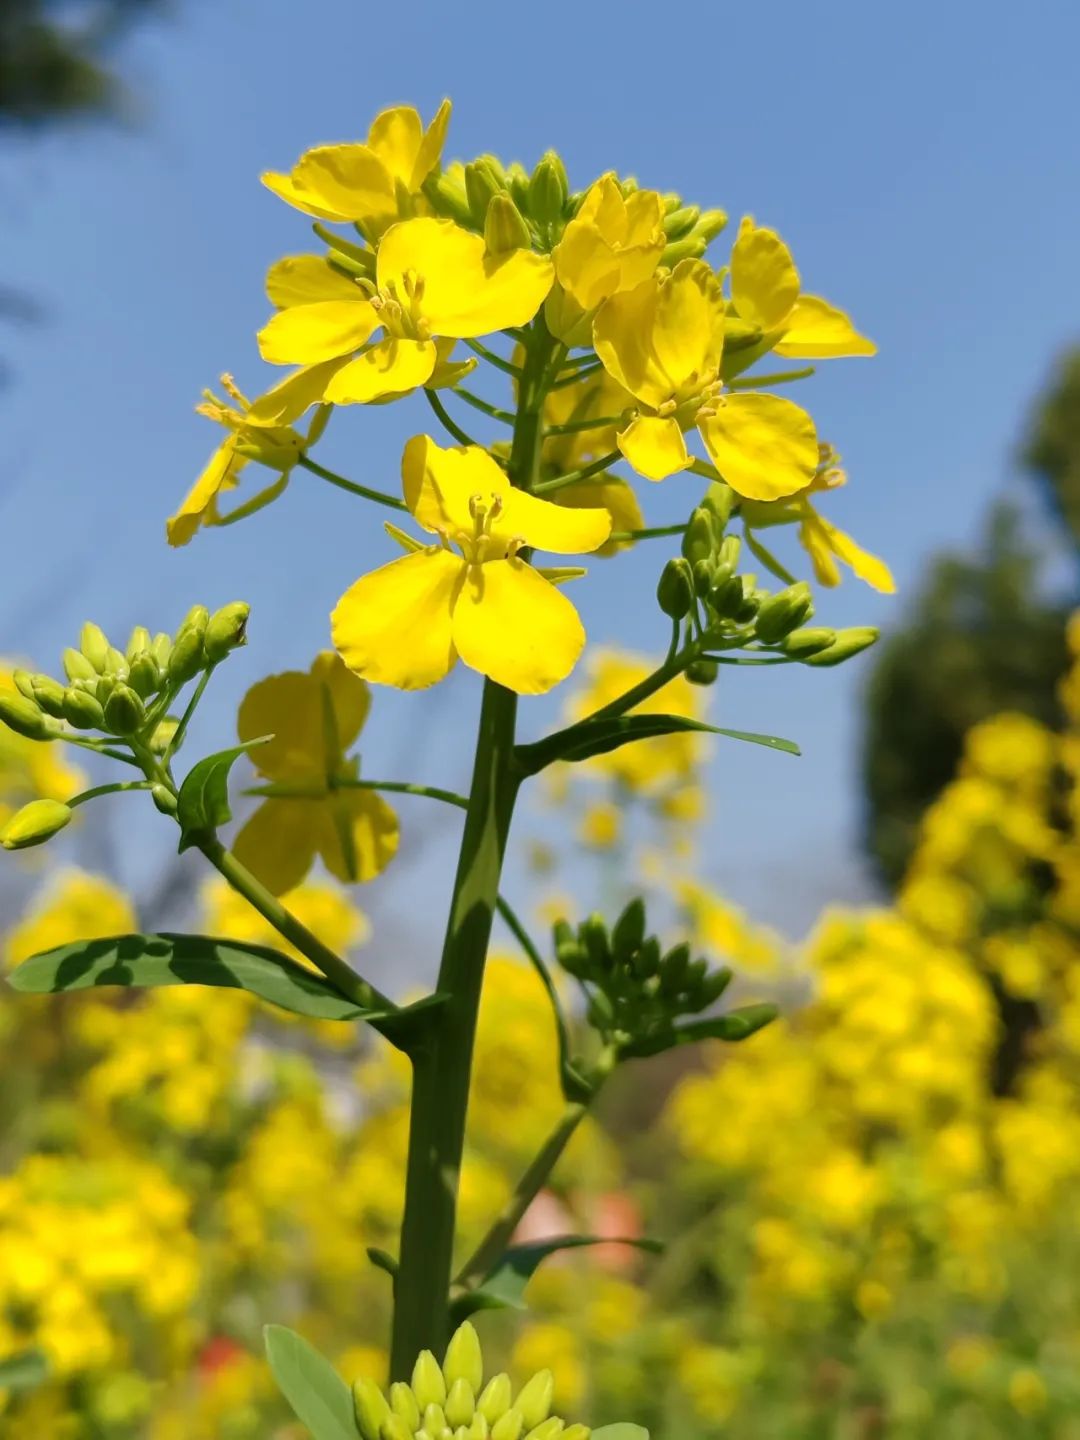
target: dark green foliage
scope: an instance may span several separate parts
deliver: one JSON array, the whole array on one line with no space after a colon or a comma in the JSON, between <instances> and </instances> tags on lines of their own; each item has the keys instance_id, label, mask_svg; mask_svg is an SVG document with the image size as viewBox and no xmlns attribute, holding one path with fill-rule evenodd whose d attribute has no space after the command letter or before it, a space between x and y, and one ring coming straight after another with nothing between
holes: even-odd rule
<instances>
[{"instance_id":1,"label":"dark green foliage","mask_svg":"<svg viewBox=\"0 0 1080 1440\"><path fill-rule=\"evenodd\" d=\"M1080 346L1064 354L1059 364L1055 377L1038 407L1029 426L1022 454L1023 462L1044 491L1052 511L1061 521L1073 545L1080 548Z\"/></svg>"}]
</instances>

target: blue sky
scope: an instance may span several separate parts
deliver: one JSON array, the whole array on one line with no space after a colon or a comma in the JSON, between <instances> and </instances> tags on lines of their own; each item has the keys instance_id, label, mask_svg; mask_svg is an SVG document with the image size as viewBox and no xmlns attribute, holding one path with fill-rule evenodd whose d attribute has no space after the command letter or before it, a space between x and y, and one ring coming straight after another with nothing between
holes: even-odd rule
<instances>
[{"instance_id":1,"label":"blue sky","mask_svg":"<svg viewBox=\"0 0 1080 1440\"><path fill-rule=\"evenodd\" d=\"M1080 220L1074 91L1080 8L1047 0L1024 14L1002 4L775 3L664 11L630 2L364 6L341 0L178 0L172 17L139 32L122 54L138 112L131 127L59 134L0 152L4 282L32 294L47 311L43 323L0 336L16 376L0 399L4 438L0 523L5 540L0 653L28 653L46 667L89 615L119 633L138 622L167 629L196 601L252 600L251 646L218 675L191 748L229 743L237 698L259 674L306 663L327 640L327 614L344 587L388 554L379 514L301 474L280 503L237 528L204 534L180 553L165 549L162 526L216 441L192 404L224 368L253 390L264 381L252 338L267 313L261 278L272 259L307 247L306 222L258 185L260 170L286 167L311 143L360 137L382 105L408 100L430 115L445 93L456 102L447 157L492 151L530 163L549 145L562 151L576 186L610 168L777 227L790 243L808 287L845 305L881 346L879 359L827 365L800 393L852 476L830 514L895 567L901 598L883 601L851 580L818 611L828 624L894 623L933 550L974 540L990 500L1009 484L1022 417L1057 352L1080 332L1075 253ZM716 816L706 844L708 876L760 916L798 930L827 898L860 893L855 775L859 691L866 665L834 671L731 671L713 699L718 723L793 735L806 752L800 762L745 747L719 750L712 780ZM478 684L464 673L425 698L380 691L364 746L366 772L462 785ZM663 550L641 547L629 562L599 567L576 594L593 640L661 647L665 636L651 593ZM338 416L319 456L356 478L394 489L402 440L429 422L419 401ZM374 908L401 917L419 885L438 911L452 831L427 809L408 808L406 842L418 856L387 877ZM676 478L643 497L656 524L685 515L694 482ZM144 880L161 859L162 830L147 827L147 843L119 863L125 878ZM527 703L525 726L538 730L558 702Z\"/></svg>"}]
</instances>

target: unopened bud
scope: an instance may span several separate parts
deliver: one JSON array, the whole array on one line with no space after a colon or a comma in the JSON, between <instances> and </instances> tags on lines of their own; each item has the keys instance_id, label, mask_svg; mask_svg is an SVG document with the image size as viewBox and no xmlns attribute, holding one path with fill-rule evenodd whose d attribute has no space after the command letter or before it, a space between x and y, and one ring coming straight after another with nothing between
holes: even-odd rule
<instances>
[{"instance_id":1,"label":"unopened bud","mask_svg":"<svg viewBox=\"0 0 1080 1440\"><path fill-rule=\"evenodd\" d=\"M694 561L691 567L694 591L699 597L704 598L709 594L714 585L715 577L715 564L711 558L703 558Z\"/></svg>"},{"instance_id":2,"label":"unopened bud","mask_svg":"<svg viewBox=\"0 0 1080 1440\"><path fill-rule=\"evenodd\" d=\"M552 1371L545 1369L533 1376L516 1397L513 1408L520 1413L526 1431L532 1430L548 1417L552 1405L554 1385Z\"/></svg>"},{"instance_id":3,"label":"unopened bud","mask_svg":"<svg viewBox=\"0 0 1080 1440\"><path fill-rule=\"evenodd\" d=\"M379 1440L413 1440L414 1431L398 1414L392 1413L381 1422L379 1434ZM419 1422L416 1428L419 1428Z\"/></svg>"},{"instance_id":4,"label":"unopened bud","mask_svg":"<svg viewBox=\"0 0 1080 1440\"><path fill-rule=\"evenodd\" d=\"M564 1429L564 1422L560 1417L551 1416L538 1424L527 1433L526 1440L558 1440Z\"/></svg>"},{"instance_id":5,"label":"unopened bud","mask_svg":"<svg viewBox=\"0 0 1080 1440\"><path fill-rule=\"evenodd\" d=\"M446 1384L441 1368L430 1350L423 1350L417 1358L412 1375L412 1389L421 1411L426 1411L428 1406L434 1404L442 1404L446 1398Z\"/></svg>"},{"instance_id":6,"label":"unopened bud","mask_svg":"<svg viewBox=\"0 0 1080 1440\"><path fill-rule=\"evenodd\" d=\"M442 1440L443 1432L448 1430L445 1413L442 1405L434 1402L428 1404L425 1408L421 1428L423 1432L433 1440Z\"/></svg>"},{"instance_id":7,"label":"unopened bud","mask_svg":"<svg viewBox=\"0 0 1080 1440\"><path fill-rule=\"evenodd\" d=\"M700 215L700 208L694 205L680 207L669 212L662 221L663 230L669 241L679 240L693 229Z\"/></svg>"},{"instance_id":8,"label":"unopened bud","mask_svg":"<svg viewBox=\"0 0 1080 1440\"><path fill-rule=\"evenodd\" d=\"M124 736L131 735L137 732L145 722L145 708L139 695L128 685L120 683L114 689L104 706L104 716L106 727L111 733Z\"/></svg>"},{"instance_id":9,"label":"unopened bud","mask_svg":"<svg viewBox=\"0 0 1080 1440\"><path fill-rule=\"evenodd\" d=\"M470 1322L464 1321L456 1330L449 1343L444 1357L443 1370L445 1380L451 1394L456 1383L460 1380L467 1383L470 1393L469 1415L465 1421L452 1418L449 1398L447 1402L447 1417L450 1425L467 1424L473 1413L473 1398L480 1389L483 1376L483 1356L479 1338L475 1328Z\"/></svg>"},{"instance_id":10,"label":"unopened bud","mask_svg":"<svg viewBox=\"0 0 1080 1440\"><path fill-rule=\"evenodd\" d=\"M130 666L127 682L141 698L146 699L157 691L161 678L158 664L150 651L146 650L137 655Z\"/></svg>"},{"instance_id":11,"label":"unopened bud","mask_svg":"<svg viewBox=\"0 0 1080 1440\"><path fill-rule=\"evenodd\" d=\"M183 684L205 668L206 660L204 641L204 631L192 626L186 626L179 632L170 654L167 669L168 680L174 685Z\"/></svg>"},{"instance_id":12,"label":"unopened bud","mask_svg":"<svg viewBox=\"0 0 1080 1440\"><path fill-rule=\"evenodd\" d=\"M419 1407L409 1385L401 1381L396 1381L390 1387L390 1405L394 1415L401 1419L406 1426L410 1436L419 1428L421 1417Z\"/></svg>"},{"instance_id":13,"label":"unopened bud","mask_svg":"<svg viewBox=\"0 0 1080 1440\"><path fill-rule=\"evenodd\" d=\"M719 667L717 660L705 658L699 658L688 665L684 673L688 682L700 687L708 687L715 683L718 677Z\"/></svg>"},{"instance_id":14,"label":"unopened bud","mask_svg":"<svg viewBox=\"0 0 1080 1440\"><path fill-rule=\"evenodd\" d=\"M164 632L159 632L153 638L151 645L151 652L160 669L164 672L167 667L173 643L172 637Z\"/></svg>"},{"instance_id":15,"label":"unopened bud","mask_svg":"<svg viewBox=\"0 0 1080 1440\"><path fill-rule=\"evenodd\" d=\"M706 509L713 516L716 532L721 535L734 510L738 498L730 486L721 481L714 481L709 486L700 503L700 508Z\"/></svg>"},{"instance_id":16,"label":"unopened bud","mask_svg":"<svg viewBox=\"0 0 1080 1440\"><path fill-rule=\"evenodd\" d=\"M580 941L584 945L590 961L597 971L610 970L611 956L606 926L601 915L594 913L581 923L579 930Z\"/></svg>"},{"instance_id":17,"label":"unopened bud","mask_svg":"<svg viewBox=\"0 0 1080 1440\"><path fill-rule=\"evenodd\" d=\"M660 964L660 990L665 996L672 997L678 994L684 986L690 962L690 945L684 942L675 946L665 955Z\"/></svg>"},{"instance_id":18,"label":"unopened bud","mask_svg":"<svg viewBox=\"0 0 1080 1440\"><path fill-rule=\"evenodd\" d=\"M567 1427L562 1433L562 1440L589 1440L592 1432L588 1426L580 1423L576 1423Z\"/></svg>"},{"instance_id":19,"label":"unopened bud","mask_svg":"<svg viewBox=\"0 0 1080 1440\"><path fill-rule=\"evenodd\" d=\"M445 1406L445 1422L453 1428L471 1423L475 1407L475 1393L472 1386L467 1379L459 1375L450 1385Z\"/></svg>"},{"instance_id":20,"label":"unopened bud","mask_svg":"<svg viewBox=\"0 0 1080 1440\"><path fill-rule=\"evenodd\" d=\"M103 673L109 648L109 641L101 628L92 622L87 622L83 625L80 635L80 650L98 673Z\"/></svg>"},{"instance_id":21,"label":"unopened bud","mask_svg":"<svg viewBox=\"0 0 1080 1440\"><path fill-rule=\"evenodd\" d=\"M472 219L461 170L455 167L436 176L429 176L423 186L423 192L437 215L451 219L460 225L468 226Z\"/></svg>"},{"instance_id":22,"label":"unopened bud","mask_svg":"<svg viewBox=\"0 0 1080 1440\"><path fill-rule=\"evenodd\" d=\"M32 686L34 701L46 714L58 719L64 716L64 707L65 687L51 677L44 675L33 675Z\"/></svg>"},{"instance_id":23,"label":"unopened bud","mask_svg":"<svg viewBox=\"0 0 1080 1440\"><path fill-rule=\"evenodd\" d=\"M554 151L547 151L536 166L529 181L528 202L529 215L542 227L548 229L561 221L569 192L568 178L562 158Z\"/></svg>"},{"instance_id":24,"label":"unopened bud","mask_svg":"<svg viewBox=\"0 0 1080 1440\"><path fill-rule=\"evenodd\" d=\"M493 1427L510 1408L512 1396L511 1383L508 1374L500 1373L491 1378L479 1396L477 1403L477 1411L484 1416Z\"/></svg>"},{"instance_id":25,"label":"unopened bud","mask_svg":"<svg viewBox=\"0 0 1080 1440\"><path fill-rule=\"evenodd\" d=\"M480 229L484 226L488 207L493 197L502 191L503 185L500 177L491 164L490 157L481 157L475 161L466 164L464 173L466 194L472 223Z\"/></svg>"},{"instance_id":26,"label":"unopened bud","mask_svg":"<svg viewBox=\"0 0 1080 1440\"><path fill-rule=\"evenodd\" d=\"M246 630L251 607L245 602L233 602L216 611L210 618L206 626L204 641L206 657L210 664L216 664L230 652L246 643Z\"/></svg>"},{"instance_id":27,"label":"unopened bud","mask_svg":"<svg viewBox=\"0 0 1080 1440\"><path fill-rule=\"evenodd\" d=\"M616 921L611 932L611 948L617 962L627 963L645 940L646 912L644 900L639 896L630 901Z\"/></svg>"},{"instance_id":28,"label":"unopened bud","mask_svg":"<svg viewBox=\"0 0 1080 1440\"><path fill-rule=\"evenodd\" d=\"M694 589L693 578L689 563L682 556L670 559L664 566L657 587L657 599L662 612L675 620L680 620L688 614L692 606Z\"/></svg>"},{"instance_id":29,"label":"unopened bud","mask_svg":"<svg viewBox=\"0 0 1080 1440\"><path fill-rule=\"evenodd\" d=\"M63 710L64 718L77 729L103 729L105 724L104 711L100 702L87 691L69 687L65 692Z\"/></svg>"},{"instance_id":30,"label":"unopened bud","mask_svg":"<svg viewBox=\"0 0 1080 1440\"><path fill-rule=\"evenodd\" d=\"M145 651L149 650L152 642L150 633L146 627L137 626L132 631L126 649L126 657L129 663Z\"/></svg>"},{"instance_id":31,"label":"unopened bud","mask_svg":"<svg viewBox=\"0 0 1080 1440\"><path fill-rule=\"evenodd\" d=\"M211 614L205 605L198 604L192 606L179 627L180 631L189 627L195 628L200 634L204 633Z\"/></svg>"},{"instance_id":32,"label":"unopened bud","mask_svg":"<svg viewBox=\"0 0 1080 1440\"><path fill-rule=\"evenodd\" d=\"M693 512L683 535L681 549L683 555L692 565L701 560L713 560L717 547L717 539L713 517L709 509L700 505Z\"/></svg>"},{"instance_id":33,"label":"unopened bud","mask_svg":"<svg viewBox=\"0 0 1080 1440\"><path fill-rule=\"evenodd\" d=\"M9 851L32 847L46 842L66 826L70 821L73 813L70 807L54 799L38 799L20 808L0 829L0 846Z\"/></svg>"},{"instance_id":34,"label":"unopened bud","mask_svg":"<svg viewBox=\"0 0 1080 1440\"><path fill-rule=\"evenodd\" d=\"M658 973L661 956L660 943L657 937L651 936L645 939L638 949L632 960L632 969L638 978L644 980L650 978Z\"/></svg>"},{"instance_id":35,"label":"unopened bud","mask_svg":"<svg viewBox=\"0 0 1080 1440\"><path fill-rule=\"evenodd\" d=\"M490 1432L490 1426L483 1414L477 1412L470 1423L466 1435L466 1440L489 1440Z\"/></svg>"},{"instance_id":36,"label":"unopened bud","mask_svg":"<svg viewBox=\"0 0 1080 1440\"><path fill-rule=\"evenodd\" d=\"M177 797L169 787L161 783L157 783L152 786L150 791L153 802L160 813L169 816L176 815L178 808L178 802Z\"/></svg>"},{"instance_id":37,"label":"unopened bud","mask_svg":"<svg viewBox=\"0 0 1080 1440\"><path fill-rule=\"evenodd\" d=\"M690 234L667 245L661 256L661 263L671 269L684 259L696 259L702 257L706 248L706 242L694 234Z\"/></svg>"},{"instance_id":38,"label":"unopened bud","mask_svg":"<svg viewBox=\"0 0 1080 1440\"><path fill-rule=\"evenodd\" d=\"M18 692L29 701L34 703L33 682L34 677L31 673L23 669L15 669L12 673L12 680Z\"/></svg>"},{"instance_id":39,"label":"unopened bud","mask_svg":"<svg viewBox=\"0 0 1080 1440\"><path fill-rule=\"evenodd\" d=\"M836 665L854 656L873 645L880 636L877 627L852 627L838 632L836 639L829 648L804 658L806 664L822 667Z\"/></svg>"},{"instance_id":40,"label":"unopened bud","mask_svg":"<svg viewBox=\"0 0 1080 1440\"><path fill-rule=\"evenodd\" d=\"M106 654L104 670L106 674L122 679L126 679L128 671L127 661L125 655L115 647L109 646Z\"/></svg>"},{"instance_id":41,"label":"unopened bud","mask_svg":"<svg viewBox=\"0 0 1080 1440\"><path fill-rule=\"evenodd\" d=\"M508 194L500 193L493 196L488 206L484 222L484 241L487 254L496 257L505 255L515 250L530 248L532 241L528 226L517 206Z\"/></svg>"},{"instance_id":42,"label":"unopened bud","mask_svg":"<svg viewBox=\"0 0 1080 1440\"><path fill-rule=\"evenodd\" d=\"M179 722L175 716L166 716L155 728L149 742L151 751L156 755L163 755L171 744L178 730Z\"/></svg>"},{"instance_id":43,"label":"unopened bud","mask_svg":"<svg viewBox=\"0 0 1080 1440\"><path fill-rule=\"evenodd\" d=\"M727 225L728 218L727 213L719 209L711 209L702 211L693 228L694 236L704 241L707 245L720 234Z\"/></svg>"},{"instance_id":44,"label":"unopened bud","mask_svg":"<svg viewBox=\"0 0 1080 1440\"><path fill-rule=\"evenodd\" d=\"M12 730L28 739L41 740L49 738L55 731L41 709L32 701L23 696L0 693L0 721Z\"/></svg>"},{"instance_id":45,"label":"unopened bud","mask_svg":"<svg viewBox=\"0 0 1080 1440\"><path fill-rule=\"evenodd\" d=\"M69 680L88 679L95 679L98 671L81 651L69 647L64 650L62 657L63 668Z\"/></svg>"},{"instance_id":46,"label":"unopened bud","mask_svg":"<svg viewBox=\"0 0 1080 1440\"><path fill-rule=\"evenodd\" d=\"M813 599L811 590L807 582L797 582L763 602L758 611L755 628L757 638L767 645L777 643L811 616L813 612Z\"/></svg>"},{"instance_id":47,"label":"unopened bud","mask_svg":"<svg viewBox=\"0 0 1080 1440\"><path fill-rule=\"evenodd\" d=\"M354 1411L358 1428L365 1440L381 1440L380 1432L383 1422L389 1419L391 1414L389 1405L380 1388L371 1379L361 1378L356 1381L353 1386Z\"/></svg>"},{"instance_id":48,"label":"unopened bud","mask_svg":"<svg viewBox=\"0 0 1080 1440\"><path fill-rule=\"evenodd\" d=\"M733 971L727 967L722 967L706 974L697 989L695 997L695 1008L701 1010L706 1008L717 1000L729 986L733 978Z\"/></svg>"},{"instance_id":49,"label":"unopened bud","mask_svg":"<svg viewBox=\"0 0 1080 1440\"><path fill-rule=\"evenodd\" d=\"M799 659L805 659L832 646L838 637L834 630L824 627L807 627L792 631L783 641L783 649L786 654Z\"/></svg>"},{"instance_id":50,"label":"unopened bud","mask_svg":"<svg viewBox=\"0 0 1080 1440\"><path fill-rule=\"evenodd\" d=\"M491 1440L519 1440L524 1430L524 1422L521 1413L515 1406L506 1410L492 1426L491 1433Z\"/></svg>"}]
</instances>

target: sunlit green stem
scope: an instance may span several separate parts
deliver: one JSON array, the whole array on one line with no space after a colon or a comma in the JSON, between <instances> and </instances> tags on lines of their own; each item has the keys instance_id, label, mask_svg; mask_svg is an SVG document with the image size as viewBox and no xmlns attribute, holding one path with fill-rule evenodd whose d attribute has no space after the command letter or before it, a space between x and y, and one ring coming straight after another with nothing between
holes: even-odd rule
<instances>
[{"instance_id":1,"label":"sunlit green stem","mask_svg":"<svg viewBox=\"0 0 1080 1440\"><path fill-rule=\"evenodd\" d=\"M505 359L494 352L477 340L469 338L465 340L466 346L494 367L516 379L520 379L523 373L522 368Z\"/></svg>"},{"instance_id":2,"label":"sunlit green stem","mask_svg":"<svg viewBox=\"0 0 1080 1440\"><path fill-rule=\"evenodd\" d=\"M307 455L301 455L297 461L298 465L344 491L356 495L392 509L404 511L408 508L403 501L387 493L359 484L344 477L312 460Z\"/></svg>"},{"instance_id":3,"label":"sunlit green stem","mask_svg":"<svg viewBox=\"0 0 1080 1440\"><path fill-rule=\"evenodd\" d=\"M210 665L201 675L194 691L172 737L169 741L162 758L162 767L167 769L173 756L181 747L191 720L204 694L216 666Z\"/></svg>"},{"instance_id":4,"label":"sunlit green stem","mask_svg":"<svg viewBox=\"0 0 1080 1440\"><path fill-rule=\"evenodd\" d=\"M622 424L622 416L606 416L552 425L545 427L545 435L564 435L581 433L596 429L608 428Z\"/></svg>"},{"instance_id":5,"label":"sunlit green stem","mask_svg":"<svg viewBox=\"0 0 1080 1440\"><path fill-rule=\"evenodd\" d=\"M363 779L350 777L334 777L327 786L307 786L286 782L273 782L249 788L244 794L266 798L285 798L319 800L325 797L326 790L361 789L392 793L407 794L434 799L462 809L468 809L468 798L442 788L413 783Z\"/></svg>"},{"instance_id":6,"label":"sunlit green stem","mask_svg":"<svg viewBox=\"0 0 1080 1440\"><path fill-rule=\"evenodd\" d=\"M130 791L149 790L152 783L148 779L143 781L115 782L101 785L87 790L69 799L65 802L71 809L102 796Z\"/></svg>"},{"instance_id":7,"label":"sunlit green stem","mask_svg":"<svg viewBox=\"0 0 1080 1440\"><path fill-rule=\"evenodd\" d=\"M514 413L496 407L480 397L460 386L456 386L452 393L469 405L493 419L512 426L516 418Z\"/></svg>"},{"instance_id":8,"label":"sunlit green stem","mask_svg":"<svg viewBox=\"0 0 1080 1440\"><path fill-rule=\"evenodd\" d=\"M455 422L434 390L425 388L424 394L431 408L449 434L462 445L473 447L478 447L479 443Z\"/></svg>"},{"instance_id":9,"label":"sunlit green stem","mask_svg":"<svg viewBox=\"0 0 1080 1440\"><path fill-rule=\"evenodd\" d=\"M684 522L667 526L646 528L627 531L616 531L611 533L608 540L616 542L634 542L647 539L668 537L685 533L687 526Z\"/></svg>"},{"instance_id":10,"label":"sunlit green stem","mask_svg":"<svg viewBox=\"0 0 1080 1440\"><path fill-rule=\"evenodd\" d=\"M607 453L585 467L551 479L537 483L533 488L537 494L546 495L586 480L607 470L622 458L619 451Z\"/></svg>"}]
</instances>

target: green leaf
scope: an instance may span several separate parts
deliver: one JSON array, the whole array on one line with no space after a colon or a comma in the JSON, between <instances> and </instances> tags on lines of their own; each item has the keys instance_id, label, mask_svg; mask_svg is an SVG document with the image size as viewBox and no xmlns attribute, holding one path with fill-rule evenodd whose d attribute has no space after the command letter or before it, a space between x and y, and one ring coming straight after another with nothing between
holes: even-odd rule
<instances>
[{"instance_id":1,"label":"green leaf","mask_svg":"<svg viewBox=\"0 0 1080 1440\"><path fill-rule=\"evenodd\" d=\"M351 1391L327 1360L299 1335L283 1326L269 1325L264 1330L266 1352L271 1370L280 1389L299 1420L306 1426L314 1440L360 1440L360 1433L355 1417Z\"/></svg>"},{"instance_id":2,"label":"green leaf","mask_svg":"<svg viewBox=\"0 0 1080 1440\"><path fill-rule=\"evenodd\" d=\"M48 1364L45 1356L40 1350L30 1349L11 1356L0 1362L0 1391L9 1391L13 1392L38 1388L48 1377Z\"/></svg>"},{"instance_id":3,"label":"green leaf","mask_svg":"<svg viewBox=\"0 0 1080 1440\"><path fill-rule=\"evenodd\" d=\"M325 978L269 948L204 936L159 933L137 934L72 943L35 956L19 965L8 978L13 988L24 993L54 993L75 991L99 986L156 987L187 984L245 990L287 1011L314 1018L346 1021L398 1018L410 1012L365 1010L338 992Z\"/></svg>"},{"instance_id":4,"label":"green leaf","mask_svg":"<svg viewBox=\"0 0 1080 1440\"><path fill-rule=\"evenodd\" d=\"M649 1440L649 1431L643 1427L629 1422L619 1422L593 1429L591 1433L595 1440Z\"/></svg>"},{"instance_id":5,"label":"green leaf","mask_svg":"<svg viewBox=\"0 0 1080 1440\"><path fill-rule=\"evenodd\" d=\"M252 748L266 743L272 736L263 736L209 756L198 762L184 779L178 794L177 820L181 828L180 853L196 844L198 836L214 830L231 819L228 797L228 776L235 761Z\"/></svg>"},{"instance_id":6,"label":"green leaf","mask_svg":"<svg viewBox=\"0 0 1080 1440\"><path fill-rule=\"evenodd\" d=\"M525 1309L524 1290L541 1264L551 1255L564 1250L606 1244L624 1244L652 1253L659 1253L664 1247L658 1242L651 1239L568 1235L533 1243L514 1245L506 1250L498 1263L478 1287L458 1297L451 1307L455 1325L477 1310L506 1308Z\"/></svg>"},{"instance_id":7,"label":"green leaf","mask_svg":"<svg viewBox=\"0 0 1080 1440\"><path fill-rule=\"evenodd\" d=\"M801 753L795 742L777 737L713 726L684 716L660 714L632 714L624 716L586 720L530 745L518 746L515 753L519 765L526 775L534 775L556 761L576 763L616 750L627 744L676 733L701 732L757 744L795 755Z\"/></svg>"}]
</instances>

